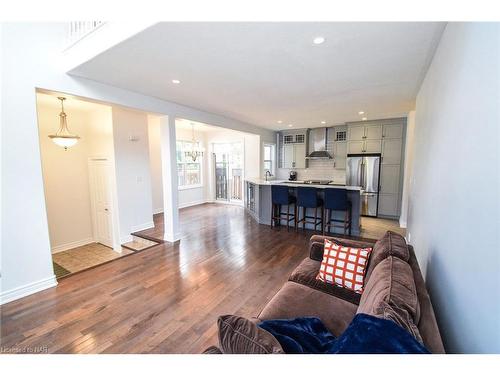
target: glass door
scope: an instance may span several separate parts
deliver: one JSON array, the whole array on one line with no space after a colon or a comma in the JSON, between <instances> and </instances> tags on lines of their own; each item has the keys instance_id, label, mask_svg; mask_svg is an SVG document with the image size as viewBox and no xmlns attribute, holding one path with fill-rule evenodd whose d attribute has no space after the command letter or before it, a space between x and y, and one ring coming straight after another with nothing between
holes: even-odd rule
<instances>
[{"instance_id":1,"label":"glass door","mask_svg":"<svg viewBox=\"0 0 500 375\"><path fill-rule=\"evenodd\" d=\"M215 170L215 200L225 201L242 204L243 202L243 193L244 161L243 144L240 142L233 142L229 143L213 143L213 163Z\"/></svg>"},{"instance_id":2,"label":"glass door","mask_svg":"<svg viewBox=\"0 0 500 375\"><path fill-rule=\"evenodd\" d=\"M215 172L215 199L218 200L229 201L228 188L228 171L229 167L228 158L228 154L220 151L213 153Z\"/></svg>"}]
</instances>

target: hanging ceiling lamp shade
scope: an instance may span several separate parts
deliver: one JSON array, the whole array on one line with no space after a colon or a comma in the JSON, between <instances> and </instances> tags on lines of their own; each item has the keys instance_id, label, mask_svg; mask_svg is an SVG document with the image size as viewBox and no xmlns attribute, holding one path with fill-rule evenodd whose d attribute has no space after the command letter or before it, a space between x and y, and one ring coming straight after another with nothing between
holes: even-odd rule
<instances>
[{"instance_id":1,"label":"hanging ceiling lamp shade","mask_svg":"<svg viewBox=\"0 0 500 375\"><path fill-rule=\"evenodd\" d=\"M74 146L80 138L78 135L74 135L70 133L67 124L67 116L64 110L64 106L63 104L66 99L65 97L57 97L61 102L61 113L59 114L60 120L60 125L59 129L56 134L49 136L55 144L64 148L66 151L68 147Z\"/></svg>"},{"instance_id":2,"label":"hanging ceiling lamp shade","mask_svg":"<svg viewBox=\"0 0 500 375\"><path fill-rule=\"evenodd\" d=\"M196 140L194 130L194 125L195 124L191 123L192 127L192 137L190 150L185 152L185 156L191 158L195 163L198 158L203 156L203 149L199 146L199 142Z\"/></svg>"}]
</instances>

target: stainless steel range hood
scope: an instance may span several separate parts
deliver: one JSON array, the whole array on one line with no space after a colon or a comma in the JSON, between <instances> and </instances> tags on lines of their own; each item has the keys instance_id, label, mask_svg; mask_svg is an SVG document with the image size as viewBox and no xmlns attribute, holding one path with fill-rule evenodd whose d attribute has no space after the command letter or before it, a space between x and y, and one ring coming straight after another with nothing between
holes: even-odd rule
<instances>
[{"instance_id":1,"label":"stainless steel range hood","mask_svg":"<svg viewBox=\"0 0 500 375\"><path fill-rule=\"evenodd\" d=\"M314 128L309 130L308 139L309 153L306 159L331 159L333 158L327 150L328 130L325 126L322 128Z\"/></svg>"}]
</instances>

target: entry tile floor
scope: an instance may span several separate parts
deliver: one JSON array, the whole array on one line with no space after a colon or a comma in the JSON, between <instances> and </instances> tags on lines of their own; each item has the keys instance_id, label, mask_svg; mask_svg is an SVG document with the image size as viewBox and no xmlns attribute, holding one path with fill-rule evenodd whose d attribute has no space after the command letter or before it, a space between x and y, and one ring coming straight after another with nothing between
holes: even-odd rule
<instances>
[{"instance_id":1,"label":"entry tile floor","mask_svg":"<svg viewBox=\"0 0 500 375\"><path fill-rule=\"evenodd\" d=\"M59 265L72 273L80 271L133 253L135 252L128 249L122 248L121 252L117 252L108 247L98 243L92 243L64 251L52 254L53 261Z\"/></svg>"}]
</instances>

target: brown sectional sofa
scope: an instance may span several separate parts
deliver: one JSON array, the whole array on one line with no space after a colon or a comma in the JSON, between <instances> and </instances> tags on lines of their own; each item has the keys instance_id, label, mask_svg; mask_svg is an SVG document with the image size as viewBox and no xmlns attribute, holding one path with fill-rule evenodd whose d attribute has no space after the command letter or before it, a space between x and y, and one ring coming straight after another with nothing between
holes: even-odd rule
<instances>
[{"instance_id":1,"label":"brown sectional sofa","mask_svg":"<svg viewBox=\"0 0 500 375\"><path fill-rule=\"evenodd\" d=\"M318 317L335 336L340 336L358 312L392 320L404 328L418 340L423 343L431 353L445 353L431 302L412 247L406 243L403 237L393 232L387 232L385 236L376 242L362 241L315 235L310 238L310 255L293 272L280 290L263 309L255 321L275 319L290 319L311 316ZM316 279L323 255L324 238L326 238L348 247L373 247L365 277L364 290L361 295L347 289L321 282ZM220 352L215 346L212 350Z\"/></svg>"}]
</instances>

